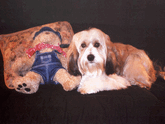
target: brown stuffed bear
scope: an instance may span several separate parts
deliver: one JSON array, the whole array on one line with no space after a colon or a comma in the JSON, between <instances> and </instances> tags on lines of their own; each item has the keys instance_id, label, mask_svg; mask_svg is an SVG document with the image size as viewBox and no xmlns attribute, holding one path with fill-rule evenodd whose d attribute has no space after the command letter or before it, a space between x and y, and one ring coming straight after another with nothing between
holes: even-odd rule
<instances>
[{"instance_id":1,"label":"brown stuffed bear","mask_svg":"<svg viewBox=\"0 0 165 124\"><path fill-rule=\"evenodd\" d=\"M74 89L78 84L79 86L80 78L81 77L75 77L70 75L67 71L62 65L61 63L66 63L66 61L65 52L61 49L60 45L63 46L61 37L60 33L55 31L49 27L43 27L37 32L35 34L33 38L32 48L31 48L26 51L27 55L28 56L17 58L15 61L12 65L11 70L13 71L13 75L16 77L12 82L16 91L28 94L34 93L38 90L40 83L42 84L55 83L60 83L66 91Z\"/></svg>"}]
</instances>

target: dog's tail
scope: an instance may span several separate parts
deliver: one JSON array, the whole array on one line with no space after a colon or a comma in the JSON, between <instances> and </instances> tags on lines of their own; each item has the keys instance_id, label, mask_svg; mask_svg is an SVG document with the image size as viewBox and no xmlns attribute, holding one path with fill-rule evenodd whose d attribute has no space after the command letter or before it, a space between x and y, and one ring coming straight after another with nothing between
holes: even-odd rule
<instances>
[{"instance_id":1,"label":"dog's tail","mask_svg":"<svg viewBox=\"0 0 165 124\"><path fill-rule=\"evenodd\" d=\"M156 77L160 77L164 79L165 81L165 66L164 66L163 70L161 66L155 63L154 62L154 67L156 71Z\"/></svg>"},{"instance_id":2,"label":"dog's tail","mask_svg":"<svg viewBox=\"0 0 165 124\"><path fill-rule=\"evenodd\" d=\"M165 66L163 70L164 71L159 71L159 76L163 78L165 81Z\"/></svg>"}]
</instances>

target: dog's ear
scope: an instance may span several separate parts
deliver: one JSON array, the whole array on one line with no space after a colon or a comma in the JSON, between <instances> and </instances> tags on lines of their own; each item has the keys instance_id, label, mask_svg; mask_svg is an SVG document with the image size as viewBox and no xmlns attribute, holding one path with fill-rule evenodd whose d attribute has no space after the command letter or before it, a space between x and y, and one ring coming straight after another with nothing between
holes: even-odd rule
<instances>
[{"instance_id":1,"label":"dog's ear","mask_svg":"<svg viewBox=\"0 0 165 124\"><path fill-rule=\"evenodd\" d=\"M78 63L77 62L79 54L77 50L74 42L72 41L69 47L67 54L67 64L68 72L72 75L76 76L81 75L81 74L78 68Z\"/></svg>"},{"instance_id":2,"label":"dog's ear","mask_svg":"<svg viewBox=\"0 0 165 124\"><path fill-rule=\"evenodd\" d=\"M105 65L105 71L107 75L112 74L115 72L116 62L116 57L114 52L113 51L113 43L111 41L109 36L105 34L105 41L107 48L107 57Z\"/></svg>"}]
</instances>

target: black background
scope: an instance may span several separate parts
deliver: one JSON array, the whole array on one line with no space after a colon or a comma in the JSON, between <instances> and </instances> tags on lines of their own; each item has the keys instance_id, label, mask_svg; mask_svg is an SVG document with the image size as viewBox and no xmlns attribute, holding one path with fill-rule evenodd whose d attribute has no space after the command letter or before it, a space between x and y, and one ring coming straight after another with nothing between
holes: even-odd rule
<instances>
[{"instance_id":1,"label":"black background","mask_svg":"<svg viewBox=\"0 0 165 124\"><path fill-rule=\"evenodd\" d=\"M12 30L15 29L14 31L21 30L35 26L52 22L65 20L73 24L77 23L78 24L102 24L115 26L122 27L128 27L132 26L138 28L161 28L161 29L165 27L165 16L164 18L165 11L164 7L165 3L164 0L107 0L70 0L66 1L60 0L62 1L56 0L6 0L0 2L0 18L1 24L0 22L1 27L4 31L1 33L6 33L13 32Z\"/></svg>"},{"instance_id":2,"label":"black background","mask_svg":"<svg viewBox=\"0 0 165 124\"><path fill-rule=\"evenodd\" d=\"M165 1L163 0L64 0L7 0L0 0L0 34L6 34L53 22L60 21L68 21L72 25L74 33L92 27L98 28L110 36L113 42L121 42L126 44L130 44L140 49L144 49L152 60L158 62L163 67L165 63ZM148 123L146 112L147 114L150 109L150 105L155 104L155 101L160 100L164 105L165 99L165 85L163 80L159 79L153 86L149 93L147 90L136 87L130 87L128 90L104 92L94 95L85 96L81 95L76 91L68 92L63 91L61 86L40 86L38 93L31 95L25 95L6 88L3 77L3 61L1 55L0 62L0 81L2 88L0 91L1 99L5 100L1 104L3 105L0 110L1 118L4 122L13 123L54 123L58 120L63 122L70 123L74 120L75 123L81 121L85 123L85 120L89 122L92 121L90 117L96 117L95 120L98 124L101 117L100 123L105 120L110 123L107 119L111 119L115 114L121 116L125 115L125 118L117 118L113 117L113 122L121 121L120 123L128 122L131 123ZM156 109L153 113L164 119L165 115L164 111L165 107L162 107L160 112ZM57 115L61 113L61 117ZM104 108L105 105L108 109ZM125 113L126 110L129 113Z\"/></svg>"},{"instance_id":3,"label":"black background","mask_svg":"<svg viewBox=\"0 0 165 124\"><path fill-rule=\"evenodd\" d=\"M5 34L10 33L45 24L58 21L66 21L70 22L72 26L75 33L82 30L86 29L90 27L94 27L99 28L109 35L110 35L112 42L118 42L127 43L132 45L138 48L143 49L147 52L152 59L161 61L162 65L165 63L164 56L165 52L164 48L165 34L165 0L67 0L63 1L55 0L6 0L0 2L0 34Z\"/></svg>"}]
</instances>

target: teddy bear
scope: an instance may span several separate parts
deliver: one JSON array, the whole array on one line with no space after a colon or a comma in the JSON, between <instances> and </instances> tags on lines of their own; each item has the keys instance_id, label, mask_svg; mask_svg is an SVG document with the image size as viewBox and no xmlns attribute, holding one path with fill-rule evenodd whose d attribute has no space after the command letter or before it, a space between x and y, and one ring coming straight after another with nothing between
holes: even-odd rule
<instances>
[{"instance_id":1,"label":"teddy bear","mask_svg":"<svg viewBox=\"0 0 165 124\"><path fill-rule=\"evenodd\" d=\"M79 85L80 79L80 77L70 75L66 69L66 52L63 51L61 47L64 49L69 45L67 44L62 44L62 39L60 33L56 31L49 27L43 27L37 32L35 34L33 38L32 48L30 48L26 51L27 55L27 56L21 58L17 58L11 68L12 68L13 72L15 72L15 77L16 77L12 82L16 91L27 94L31 94L37 92L38 89L40 84L57 84L57 83L61 84L64 90L67 91L71 90L75 88Z\"/></svg>"}]
</instances>

